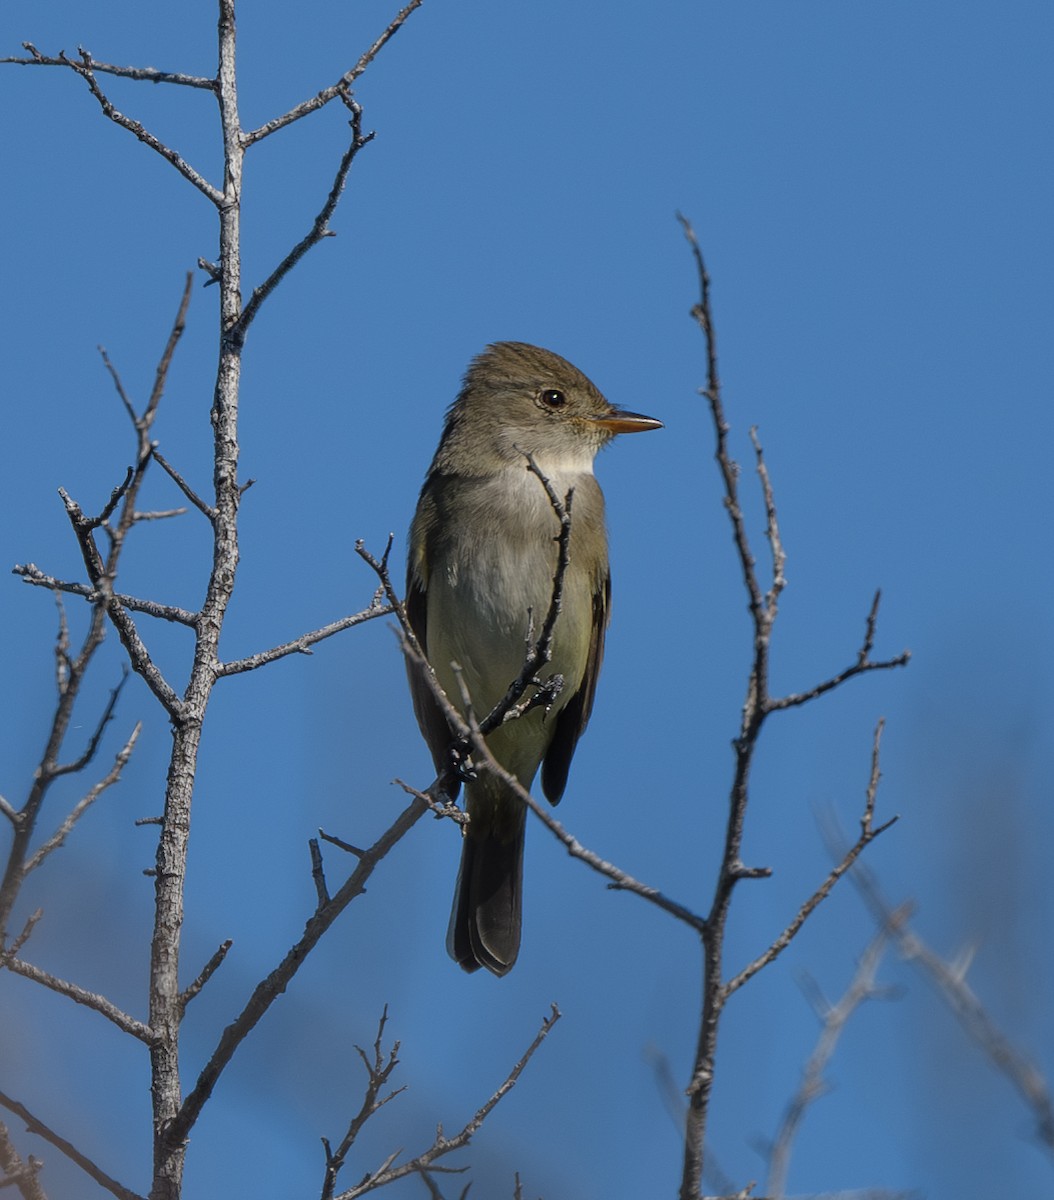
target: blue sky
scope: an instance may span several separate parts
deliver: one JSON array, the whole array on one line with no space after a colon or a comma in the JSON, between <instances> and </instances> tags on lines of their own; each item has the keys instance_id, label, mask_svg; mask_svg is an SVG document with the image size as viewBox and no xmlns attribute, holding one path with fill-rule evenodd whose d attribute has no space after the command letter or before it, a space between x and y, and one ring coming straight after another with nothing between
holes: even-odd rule
<instances>
[{"instance_id":1,"label":"blue sky","mask_svg":"<svg viewBox=\"0 0 1054 1200\"><path fill-rule=\"evenodd\" d=\"M776 875L739 889L727 949L733 967L763 948L828 869L814 814L832 808L853 827L866 785L872 726L887 718L879 812L902 819L868 854L891 897L918 902L917 930L945 955L977 946L970 979L996 1019L1051 1078L1052 777L1050 502L1054 16L1043 3L741 4L494 4L424 2L356 90L376 139L357 160L330 239L269 300L248 341L243 384L243 474L259 480L242 507L242 561L223 651L238 658L364 606L375 585L352 546L402 542L443 417L467 360L492 339L536 341L579 364L614 402L662 418L666 431L614 444L597 465L608 501L615 597L599 700L558 815L585 844L695 908L708 902L751 640L702 401L704 346L689 316L696 280L674 210L692 218L709 264L732 449L749 466L748 426L757 424L768 455L789 561L772 667L776 692L805 688L853 660L874 588L884 591L876 652L914 651L909 670L867 678L765 729L744 854ZM186 1195L317 1196L323 1136L338 1137L361 1092L354 1043L368 1044L386 1002L409 1090L375 1121L347 1178L464 1121L505 1075L555 999L566 1016L468 1154L480 1197L511 1196L513 1171L544 1200L674 1195L680 1148L654 1072L658 1056L684 1085L694 1039L701 962L691 934L629 896L612 894L537 827L529 831L523 956L506 980L462 976L442 950L458 847L452 826L423 821L385 865L240 1053L192 1138ZM61 72L2 68L2 144L3 558L73 577L78 559L55 488L97 510L131 459L130 431L95 349L104 343L132 393L144 398L188 268L216 254L212 207L158 158L103 118L81 82ZM188 1018L182 1059L190 1078L236 1008L297 936L314 902L305 842L320 825L357 843L376 835L402 803L391 779L430 780L391 631L381 621L216 690L196 797L184 963L188 980L226 936L235 948ZM1048 1191L1052 1166L1030 1140L1028 1115L916 974L890 957L880 975L904 993L856 1015L796 1145L790 1191L910 1187L935 1200ZM132 822L161 808L167 725L142 687L128 686L106 751L141 717L145 732L125 778L25 892L25 909L46 908L26 954L144 1016L153 834ZM738 1185L765 1175L756 1145L772 1134L818 1032L799 978L840 995L872 930L848 886L830 900L784 958L734 999L723 1030L711 1132L714 1155ZM133 1188L146 1190L150 1123L145 1056L97 1019L19 980L0 976L4 1083ZM354 6L245 4L239 21L242 118L250 128L335 80L395 11L371 0ZM9 0L0 19L0 54L87 46L99 59L211 73L215 13L201 0L168 9ZM269 139L249 157L243 270L250 288L303 233L328 190L347 127L337 107ZM38 758L52 697L53 605L12 576L0 585L4 617L0 792L18 800ZM216 294L198 286L156 433L168 459L206 486ZM191 608L200 599L208 550L203 523L192 516L136 531L121 587ZM110 96L216 180L219 164L215 116L207 95L111 81ZM181 682L189 643L179 630L148 628L158 660ZM89 1194L52 1151L40 1151L54 1197ZM93 684L100 698L120 672L115 638ZM760 556L763 515L747 470L748 524ZM158 477L147 499L168 508L174 490Z\"/></svg>"}]
</instances>

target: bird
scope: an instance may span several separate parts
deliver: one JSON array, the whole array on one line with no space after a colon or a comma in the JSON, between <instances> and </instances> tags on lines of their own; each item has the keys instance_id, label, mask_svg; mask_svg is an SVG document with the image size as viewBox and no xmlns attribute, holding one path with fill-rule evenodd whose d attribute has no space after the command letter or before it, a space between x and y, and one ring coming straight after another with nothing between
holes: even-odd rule
<instances>
[{"instance_id":1,"label":"bird","mask_svg":"<svg viewBox=\"0 0 1054 1200\"><path fill-rule=\"evenodd\" d=\"M579 369L552 351L521 342L495 342L470 361L458 395L447 412L442 435L424 483L409 533L405 609L408 622L449 701L464 714L461 684L481 718L502 698L523 668L528 640L537 637L552 601L560 521L542 478L560 501L571 491L569 554L546 672L563 677L562 688L518 718L501 723L485 737L489 753L528 790L540 767L544 794L554 806L564 793L572 757L592 711L609 616L610 582L603 496L592 469L597 452L619 434L662 428L657 419L614 407ZM448 954L469 973L482 967L501 977L513 967L520 949L526 805L506 784L482 767L465 780L467 822L447 939ZM414 712L439 776L449 779L454 735L418 664L407 662ZM448 792L456 796L460 781L456 775Z\"/></svg>"}]
</instances>

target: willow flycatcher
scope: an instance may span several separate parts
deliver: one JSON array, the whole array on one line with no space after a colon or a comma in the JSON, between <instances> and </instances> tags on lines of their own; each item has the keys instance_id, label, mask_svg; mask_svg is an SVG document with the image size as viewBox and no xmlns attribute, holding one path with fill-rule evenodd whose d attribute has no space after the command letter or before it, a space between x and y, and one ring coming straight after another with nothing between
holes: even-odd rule
<instances>
[{"instance_id":1,"label":"willow flycatcher","mask_svg":"<svg viewBox=\"0 0 1054 1200\"><path fill-rule=\"evenodd\" d=\"M459 395L448 412L442 437L422 490L409 537L407 617L446 695L459 710L463 706L454 664L480 718L501 700L522 669L528 637L537 638L552 599L560 525L544 485L530 467L531 459L561 500L573 488L569 556L546 674L564 677L556 698L496 727L486 738L491 755L528 790L540 765L543 791L553 805L562 797L573 752L591 713L608 619L610 580L602 494L593 474L594 455L617 434L661 428L659 420L614 408L584 374L555 353L520 342L492 344L470 364ZM482 966L501 976L513 967L520 945L522 872L526 805L483 767L466 784L467 825L447 942L448 953L468 972ZM409 667L415 713L439 774L449 771L452 738L447 722L418 668Z\"/></svg>"}]
</instances>

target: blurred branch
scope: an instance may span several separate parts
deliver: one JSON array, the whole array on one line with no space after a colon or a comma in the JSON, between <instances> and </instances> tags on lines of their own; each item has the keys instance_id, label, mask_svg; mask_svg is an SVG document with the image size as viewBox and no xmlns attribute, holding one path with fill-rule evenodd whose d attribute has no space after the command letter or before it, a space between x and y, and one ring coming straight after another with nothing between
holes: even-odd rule
<instances>
[{"instance_id":1,"label":"blurred branch","mask_svg":"<svg viewBox=\"0 0 1054 1200\"><path fill-rule=\"evenodd\" d=\"M429 1194L430 1200L446 1200L442 1192L428 1169L423 1169L418 1173ZM472 1183L466 1183L459 1194L459 1200L467 1200ZM522 1200L522 1190L519 1185L519 1178L517 1174L513 1200Z\"/></svg>"},{"instance_id":2,"label":"blurred branch","mask_svg":"<svg viewBox=\"0 0 1054 1200\"><path fill-rule=\"evenodd\" d=\"M891 906L882 893L876 874L863 864L857 864L851 875L851 879L875 920L895 943L900 956L917 967L951 1009L970 1038L1008 1080L1034 1115L1036 1138L1048 1153L1054 1154L1054 1099L1046 1079L1032 1060L1017 1048L1000 1029L966 980L969 958L960 967L943 959L913 930L907 920L897 917L903 909ZM838 847L844 845L844 838L832 815L824 819L822 826L829 851L839 853Z\"/></svg>"},{"instance_id":3,"label":"blurred branch","mask_svg":"<svg viewBox=\"0 0 1054 1200\"><path fill-rule=\"evenodd\" d=\"M94 1162L27 1109L22 1103L0 1091L0 1105L17 1116L25 1123L27 1132L38 1136L58 1149L62 1154L79 1167L102 1188L119 1200L145 1200L139 1194L125 1187L107 1174Z\"/></svg>"},{"instance_id":4,"label":"blurred branch","mask_svg":"<svg viewBox=\"0 0 1054 1200\"><path fill-rule=\"evenodd\" d=\"M114 763L109 772L91 788L77 803L51 837L39 847L26 862L23 871L23 876L40 866L46 857L55 850L62 846L78 820L104 791L119 781L124 767L130 758L142 728L142 723L138 722L124 745L115 757ZM74 770L81 770L82 766L75 766Z\"/></svg>"},{"instance_id":5,"label":"blurred branch","mask_svg":"<svg viewBox=\"0 0 1054 1200\"><path fill-rule=\"evenodd\" d=\"M13 1145L6 1125L0 1122L0 1189L17 1188L22 1200L47 1200L46 1195L37 1178L43 1163L31 1155L24 1161Z\"/></svg>"},{"instance_id":6,"label":"blurred branch","mask_svg":"<svg viewBox=\"0 0 1054 1200\"><path fill-rule=\"evenodd\" d=\"M876 983L877 972L888 941L888 931L880 930L862 955L856 972L846 992L836 1004L830 1005L817 996L816 1009L822 1023L821 1035L803 1070L800 1087L789 1103L770 1150L766 1192L775 1200L784 1199L793 1142L804 1119L807 1108L829 1090L824 1074L843 1032L856 1010L867 1001L888 994L888 989L880 988ZM908 912L904 910L894 918L900 920L906 918Z\"/></svg>"}]
</instances>

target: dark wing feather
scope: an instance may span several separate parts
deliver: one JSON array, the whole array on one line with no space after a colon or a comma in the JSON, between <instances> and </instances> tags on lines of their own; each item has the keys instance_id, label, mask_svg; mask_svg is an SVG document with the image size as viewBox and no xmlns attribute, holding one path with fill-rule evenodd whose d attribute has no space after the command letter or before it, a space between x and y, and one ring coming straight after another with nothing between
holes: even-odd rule
<instances>
[{"instance_id":1,"label":"dark wing feather","mask_svg":"<svg viewBox=\"0 0 1054 1200\"><path fill-rule=\"evenodd\" d=\"M565 789L571 761L578 741L587 726L592 710L603 655L610 601L610 576L605 576L600 587L593 593L593 617L590 643L585 670L579 688L557 715L555 731L542 765L542 784L545 795L554 806L559 802Z\"/></svg>"},{"instance_id":2,"label":"dark wing feather","mask_svg":"<svg viewBox=\"0 0 1054 1200\"><path fill-rule=\"evenodd\" d=\"M414 710L420 729L432 755L437 775L441 775L449 766L450 760L448 751L452 740L447 721L422 673L428 668L407 659L406 666ZM427 617L427 590L411 559L407 574L407 591L404 604L408 621L423 651L428 654Z\"/></svg>"}]
</instances>

